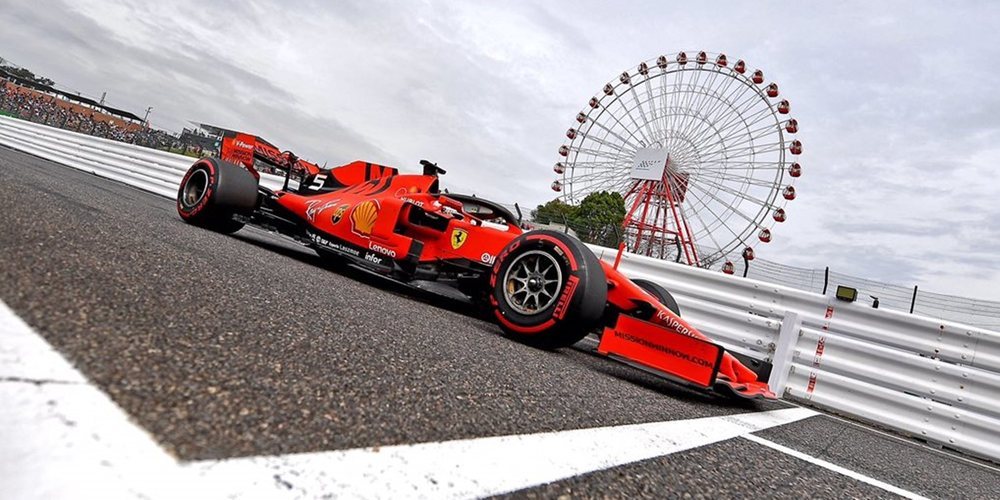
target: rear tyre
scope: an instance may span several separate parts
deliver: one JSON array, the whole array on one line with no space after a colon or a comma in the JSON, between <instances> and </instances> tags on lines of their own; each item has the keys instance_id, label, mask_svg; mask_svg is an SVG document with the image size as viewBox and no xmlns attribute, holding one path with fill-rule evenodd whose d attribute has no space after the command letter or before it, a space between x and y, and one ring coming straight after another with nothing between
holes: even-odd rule
<instances>
[{"instance_id":1,"label":"rear tyre","mask_svg":"<svg viewBox=\"0 0 1000 500\"><path fill-rule=\"evenodd\" d=\"M633 283L652 295L663 305L679 317L681 314L679 306L673 296L662 286L652 281L641 279L632 279Z\"/></svg>"},{"instance_id":2,"label":"rear tyre","mask_svg":"<svg viewBox=\"0 0 1000 500\"><path fill-rule=\"evenodd\" d=\"M507 335L516 340L534 346L550 349L572 345L587 335L600 321L607 302L607 284L605 274L597 257L580 241L566 234L553 231L542 230L525 233L509 243L497 257L490 279L490 302L496 320Z\"/></svg>"},{"instance_id":3,"label":"rear tyre","mask_svg":"<svg viewBox=\"0 0 1000 500\"><path fill-rule=\"evenodd\" d=\"M251 173L242 167L214 158L204 158L195 162L188 170L181 182L177 197L177 210L182 219L190 224L226 234L235 232L243 227L244 223L233 219L233 215L249 215L257 205L257 181Z\"/></svg>"}]
</instances>

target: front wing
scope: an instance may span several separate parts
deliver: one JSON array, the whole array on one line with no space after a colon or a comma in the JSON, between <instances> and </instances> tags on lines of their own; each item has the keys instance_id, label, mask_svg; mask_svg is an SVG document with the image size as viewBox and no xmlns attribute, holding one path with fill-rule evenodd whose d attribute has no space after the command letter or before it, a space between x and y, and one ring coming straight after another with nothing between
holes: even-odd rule
<instances>
[{"instance_id":1,"label":"front wing","mask_svg":"<svg viewBox=\"0 0 1000 500\"><path fill-rule=\"evenodd\" d=\"M657 375L687 385L748 399L777 398L764 382L738 383L719 373L724 360L725 350L722 346L703 339L683 334L656 324L624 314L620 314L614 326L605 329L597 349L598 353L649 371Z\"/></svg>"}]
</instances>

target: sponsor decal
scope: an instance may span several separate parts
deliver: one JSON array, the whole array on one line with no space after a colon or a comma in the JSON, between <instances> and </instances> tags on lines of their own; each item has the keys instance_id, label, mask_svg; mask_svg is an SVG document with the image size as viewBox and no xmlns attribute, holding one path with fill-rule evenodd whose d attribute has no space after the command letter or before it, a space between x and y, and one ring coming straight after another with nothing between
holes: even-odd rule
<instances>
[{"instance_id":1,"label":"sponsor decal","mask_svg":"<svg viewBox=\"0 0 1000 500\"><path fill-rule=\"evenodd\" d=\"M315 233L309 232L308 234L313 243L319 246L323 247L349 255L357 257L361 255L360 251L356 249L328 239Z\"/></svg>"},{"instance_id":2,"label":"sponsor decal","mask_svg":"<svg viewBox=\"0 0 1000 500\"><path fill-rule=\"evenodd\" d=\"M368 200L355 206L351 216L352 227L352 231L361 236L365 237L369 237L376 221L377 221L380 208L378 201L372 200Z\"/></svg>"},{"instance_id":3,"label":"sponsor decal","mask_svg":"<svg viewBox=\"0 0 1000 500\"><path fill-rule=\"evenodd\" d=\"M402 187L397 190L394 195L397 199L417 206L422 208L426 204L422 201L411 198L407 195L416 193L419 191L417 187L413 187L407 188Z\"/></svg>"},{"instance_id":4,"label":"sponsor decal","mask_svg":"<svg viewBox=\"0 0 1000 500\"><path fill-rule=\"evenodd\" d=\"M714 367L713 363L706 359L692 355L688 353L677 350L665 345L658 344L632 334L614 330L614 337L630 342L635 343L690 363L692 363L710 369Z\"/></svg>"},{"instance_id":5,"label":"sponsor decal","mask_svg":"<svg viewBox=\"0 0 1000 500\"><path fill-rule=\"evenodd\" d=\"M391 258L396 258L397 254L394 250L384 247L376 243L369 241L369 249L373 251L387 256Z\"/></svg>"},{"instance_id":6,"label":"sponsor decal","mask_svg":"<svg viewBox=\"0 0 1000 500\"><path fill-rule=\"evenodd\" d=\"M468 232L463 229L454 229L451 234L450 240L452 248L455 250L457 250L464 245L468 238Z\"/></svg>"},{"instance_id":7,"label":"sponsor decal","mask_svg":"<svg viewBox=\"0 0 1000 500\"><path fill-rule=\"evenodd\" d=\"M571 300L579 281L577 276L569 276L565 287L559 298L553 313L553 318L562 320L568 308L570 300Z\"/></svg>"},{"instance_id":8,"label":"sponsor decal","mask_svg":"<svg viewBox=\"0 0 1000 500\"><path fill-rule=\"evenodd\" d=\"M306 202L306 216L310 222L314 222L317 215L318 215L327 209L335 206L339 202L339 198L331 201L324 202L321 200L311 200Z\"/></svg>"},{"instance_id":9,"label":"sponsor decal","mask_svg":"<svg viewBox=\"0 0 1000 500\"><path fill-rule=\"evenodd\" d=\"M364 258L366 260L375 264L380 265L385 265L382 258L371 252L366 252Z\"/></svg>"},{"instance_id":10,"label":"sponsor decal","mask_svg":"<svg viewBox=\"0 0 1000 500\"><path fill-rule=\"evenodd\" d=\"M822 336L818 339L812 367L818 369L822 363L822 359L825 349L826 337ZM815 372L811 372L811 375L808 388L807 393L811 394L814 388L816 380L816 376Z\"/></svg>"},{"instance_id":11,"label":"sponsor decal","mask_svg":"<svg viewBox=\"0 0 1000 500\"><path fill-rule=\"evenodd\" d=\"M664 323L664 326L670 328L683 335L693 336L691 330L683 325L676 319L661 311L657 311L657 318Z\"/></svg>"},{"instance_id":12,"label":"sponsor decal","mask_svg":"<svg viewBox=\"0 0 1000 500\"><path fill-rule=\"evenodd\" d=\"M824 319L825 320L821 327L821 329L825 331L829 330L830 321L834 313L834 309L832 305L827 307Z\"/></svg>"},{"instance_id":13,"label":"sponsor decal","mask_svg":"<svg viewBox=\"0 0 1000 500\"><path fill-rule=\"evenodd\" d=\"M332 224L338 224L342 219L347 210L351 206L348 204L345 204L338 206L332 215L331 220Z\"/></svg>"},{"instance_id":14,"label":"sponsor decal","mask_svg":"<svg viewBox=\"0 0 1000 500\"><path fill-rule=\"evenodd\" d=\"M654 369L661 372L704 387L712 387L724 352L720 346L704 340L674 332L659 325L622 314L617 319L615 326L606 328L598 347L598 352L604 354L613 354Z\"/></svg>"},{"instance_id":15,"label":"sponsor decal","mask_svg":"<svg viewBox=\"0 0 1000 500\"><path fill-rule=\"evenodd\" d=\"M496 256L491 254L487 252L484 252L481 256L481 262L485 264L491 265L491 266L495 264Z\"/></svg>"},{"instance_id":16,"label":"sponsor decal","mask_svg":"<svg viewBox=\"0 0 1000 500\"><path fill-rule=\"evenodd\" d=\"M815 354L815 358L818 360L823 354L825 350L825 341L826 339L825 336L818 338L817 345Z\"/></svg>"},{"instance_id":17,"label":"sponsor decal","mask_svg":"<svg viewBox=\"0 0 1000 500\"><path fill-rule=\"evenodd\" d=\"M249 135L240 133L231 139L224 139L221 153L222 159L242 166L245 168L252 166L256 139Z\"/></svg>"}]
</instances>

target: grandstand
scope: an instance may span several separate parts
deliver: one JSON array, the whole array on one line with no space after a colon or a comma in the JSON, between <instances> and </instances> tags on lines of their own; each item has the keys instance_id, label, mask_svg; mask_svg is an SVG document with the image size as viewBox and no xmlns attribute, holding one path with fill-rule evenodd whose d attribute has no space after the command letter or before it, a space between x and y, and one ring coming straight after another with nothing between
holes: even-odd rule
<instances>
[{"instance_id":1,"label":"grandstand","mask_svg":"<svg viewBox=\"0 0 1000 500\"><path fill-rule=\"evenodd\" d=\"M114 121L115 125L124 128L138 127L143 124L143 120L131 112L110 107L92 99L58 89L52 85L21 77L13 73L8 68L0 67L0 76L4 81L4 85L12 87L9 91L25 94L32 94L32 98L39 99L49 98L59 106L81 114L92 114L97 115L98 119Z\"/></svg>"},{"instance_id":2,"label":"grandstand","mask_svg":"<svg viewBox=\"0 0 1000 500\"><path fill-rule=\"evenodd\" d=\"M165 131L154 129L133 113L108 106L92 99L61 90L42 79L30 79L14 74L11 67L0 66L0 114L94 136L143 146L197 156L203 152L198 144L187 144L180 138Z\"/></svg>"}]
</instances>

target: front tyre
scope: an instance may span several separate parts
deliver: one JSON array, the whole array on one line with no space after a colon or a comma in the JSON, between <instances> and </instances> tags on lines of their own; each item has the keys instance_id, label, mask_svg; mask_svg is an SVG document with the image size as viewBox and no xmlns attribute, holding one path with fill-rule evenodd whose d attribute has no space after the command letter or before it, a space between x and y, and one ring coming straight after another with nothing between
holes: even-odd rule
<instances>
[{"instance_id":1,"label":"front tyre","mask_svg":"<svg viewBox=\"0 0 1000 500\"><path fill-rule=\"evenodd\" d=\"M177 196L177 209L180 216L185 222L219 232L228 234L240 230L244 224L233 219L234 215L249 215L257 205L257 181L251 173L242 167L214 158L204 158L195 162L182 179Z\"/></svg>"},{"instance_id":2,"label":"front tyre","mask_svg":"<svg viewBox=\"0 0 1000 500\"><path fill-rule=\"evenodd\" d=\"M680 308L672 295L663 286L651 281L643 279L634 279L631 281L658 300L664 306L680 318L681 315Z\"/></svg>"},{"instance_id":3,"label":"front tyre","mask_svg":"<svg viewBox=\"0 0 1000 500\"><path fill-rule=\"evenodd\" d=\"M498 256L490 278L491 295L490 300L496 320L507 335L521 342L543 348L555 348L572 345L582 339L598 324L606 306L607 288L606 276L597 257L580 241L568 235L554 231L541 230L528 232L511 241Z\"/></svg>"}]
</instances>

